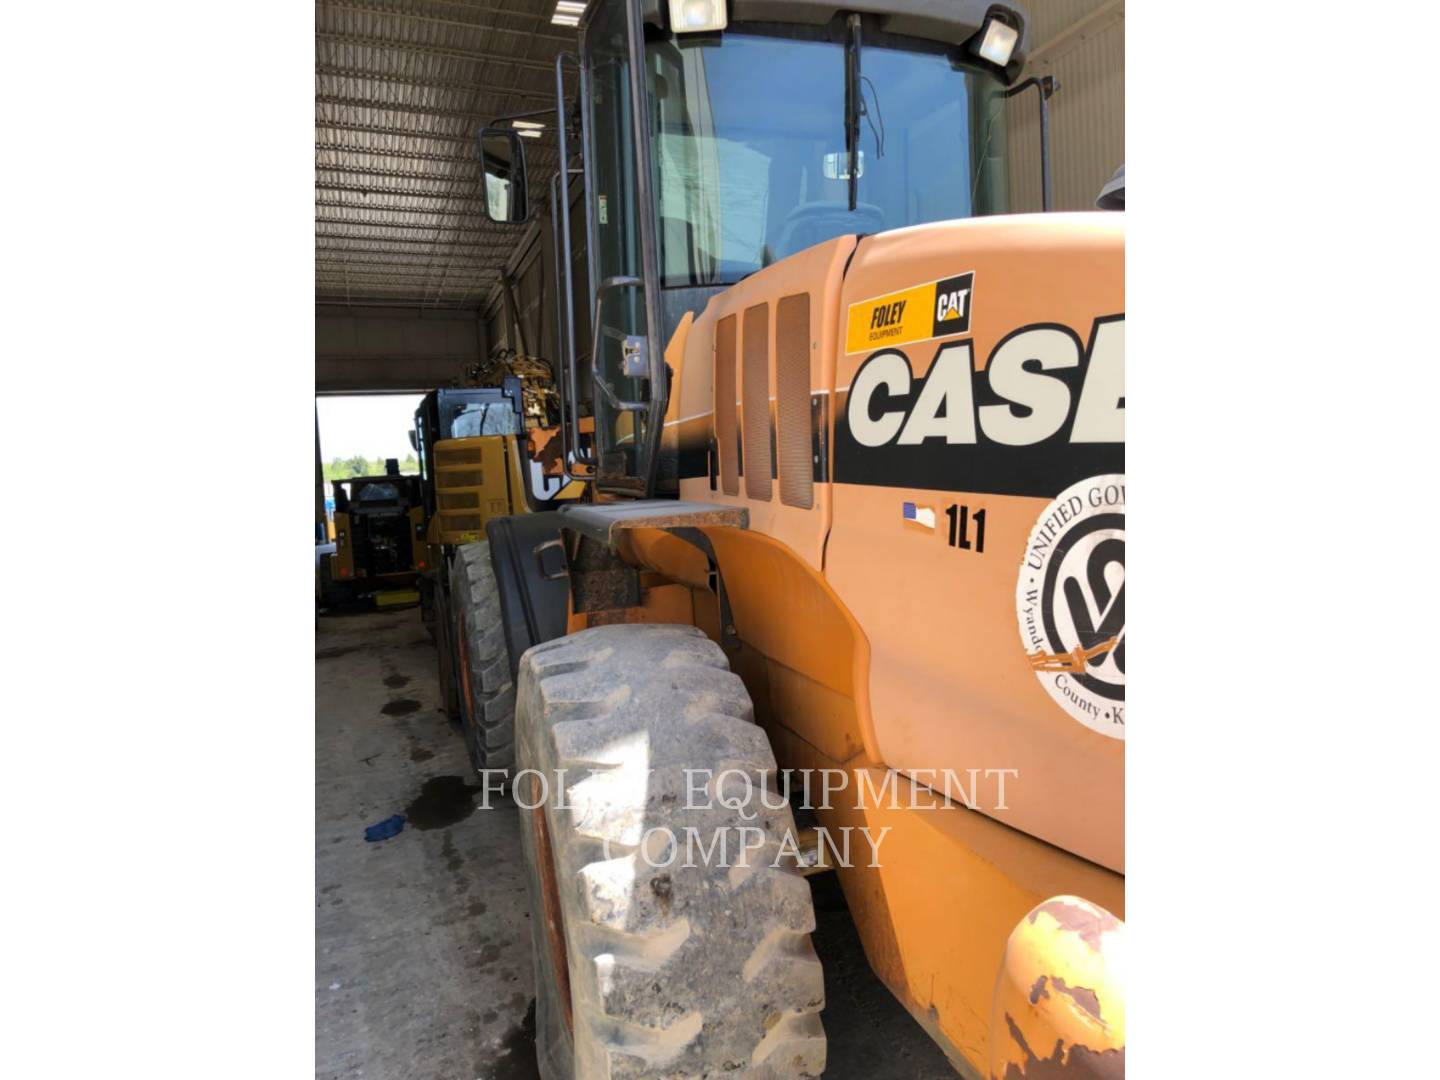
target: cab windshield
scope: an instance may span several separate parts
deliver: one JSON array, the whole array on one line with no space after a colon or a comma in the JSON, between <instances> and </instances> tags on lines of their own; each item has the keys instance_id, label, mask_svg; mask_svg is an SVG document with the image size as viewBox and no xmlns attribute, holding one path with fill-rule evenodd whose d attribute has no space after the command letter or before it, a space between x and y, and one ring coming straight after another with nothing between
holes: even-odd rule
<instances>
[{"instance_id":1,"label":"cab windshield","mask_svg":"<svg viewBox=\"0 0 1440 1080\"><path fill-rule=\"evenodd\" d=\"M995 76L957 63L954 50L924 51L920 43L867 36L859 53L861 110L856 206L850 209L846 127L846 44L821 29L804 38L793 28L732 28L720 36L647 42L647 65L656 126L653 146L662 280L665 286L729 285L762 267L838 235L875 232L924 223L1006 211L1003 85Z\"/></svg>"}]
</instances>

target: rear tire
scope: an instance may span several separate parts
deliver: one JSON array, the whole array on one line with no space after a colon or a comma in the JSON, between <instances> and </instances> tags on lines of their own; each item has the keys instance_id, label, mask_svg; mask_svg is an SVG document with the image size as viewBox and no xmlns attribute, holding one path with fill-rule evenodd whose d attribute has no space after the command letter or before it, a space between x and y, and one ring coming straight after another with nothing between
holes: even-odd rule
<instances>
[{"instance_id":1,"label":"rear tire","mask_svg":"<svg viewBox=\"0 0 1440 1080\"><path fill-rule=\"evenodd\" d=\"M475 769L511 769L515 762L514 737L515 695L498 591L488 541L479 541L457 548L451 570L451 595L454 614L451 624L455 638L453 650L457 665L456 680L461 722L470 759Z\"/></svg>"},{"instance_id":2,"label":"rear tire","mask_svg":"<svg viewBox=\"0 0 1440 1080\"><path fill-rule=\"evenodd\" d=\"M816 925L809 886L797 873L774 865L780 838L795 828L788 804L777 811L752 800L748 820L700 791L710 778L734 769L773 783L776 761L763 731L753 723L750 697L718 647L694 627L631 624L596 627L528 650L520 664L517 719L518 767L516 797L522 808L522 845L527 863L537 991L537 1057L545 1079L728 1075L775 1077L819 1076L825 1065L823 973L808 936ZM683 840L693 828L703 846L742 827L755 828L765 845L738 866L732 839L725 860L706 859ZM679 840L674 861L665 866L666 834ZM535 774L545 777L549 798L536 810L541 788Z\"/></svg>"},{"instance_id":3,"label":"rear tire","mask_svg":"<svg viewBox=\"0 0 1440 1080\"><path fill-rule=\"evenodd\" d=\"M456 660L454 614L443 582L435 589L435 617L433 631L438 660L439 682L443 708L450 721L458 723L462 721L461 705L458 692L455 668Z\"/></svg>"}]
</instances>

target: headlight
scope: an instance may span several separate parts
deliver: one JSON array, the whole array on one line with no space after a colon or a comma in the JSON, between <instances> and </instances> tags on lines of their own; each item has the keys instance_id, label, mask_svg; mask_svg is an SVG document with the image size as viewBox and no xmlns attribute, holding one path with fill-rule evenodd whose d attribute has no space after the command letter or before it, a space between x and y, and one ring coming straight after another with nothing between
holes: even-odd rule
<instances>
[{"instance_id":1,"label":"headlight","mask_svg":"<svg viewBox=\"0 0 1440 1080\"><path fill-rule=\"evenodd\" d=\"M715 31L723 30L728 24L725 0L669 0L671 30L676 33Z\"/></svg>"},{"instance_id":2,"label":"headlight","mask_svg":"<svg viewBox=\"0 0 1440 1080\"><path fill-rule=\"evenodd\" d=\"M980 57L1002 68L1008 64L1019 39L1019 32L1015 28L991 15L984 25L976 51Z\"/></svg>"}]
</instances>

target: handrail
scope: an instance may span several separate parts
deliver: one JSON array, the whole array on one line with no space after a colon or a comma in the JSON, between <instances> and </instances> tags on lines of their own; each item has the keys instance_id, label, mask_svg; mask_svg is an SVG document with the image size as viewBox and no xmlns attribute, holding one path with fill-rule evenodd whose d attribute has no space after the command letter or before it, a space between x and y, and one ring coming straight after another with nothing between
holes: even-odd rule
<instances>
[{"instance_id":1,"label":"handrail","mask_svg":"<svg viewBox=\"0 0 1440 1080\"><path fill-rule=\"evenodd\" d=\"M663 430L663 418L669 391L659 308L659 263L654 192L650 170L652 155L643 19L639 0L626 0L632 130L634 137L635 185L646 322L649 409L650 415L640 459L644 464L643 488L646 498L654 494Z\"/></svg>"},{"instance_id":2,"label":"handrail","mask_svg":"<svg viewBox=\"0 0 1440 1080\"><path fill-rule=\"evenodd\" d=\"M643 28L638 0L624 0L627 15L631 120L636 186L641 276L619 275L602 280L594 289L594 319L591 356L592 402L598 395L619 411L642 412L647 415L644 444L640 447L646 475L638 477L647 493L653 491L663 425L660 421L668 394L668 373L663 354L657 290L650 283L658 283L658 247L655 221L649 209L653 204L652 178L647 167L651 157L644 76ZM584 454L580 451L579 364L575 338L573 262L569 198L570 161L565 103L564 63L567 58L575 62L580 78L581 166L587 200L593 196L590 126L588 112L588 68L578 55L562 51L555 58L557 132L561 192L552 193L552 225L557 234L557 281L566 310L560 321L565 378L561 378L562 400L562 449L567 477L571 455L575 464L593 468L596 482L601 482L598 454L606 424L598 410L592 453ZM621 398L601 373L602 317L604 294L615 289L640 287L646 324L640 329L645 345L647 400L631 401ZM593 287L598 269L594 242L587 244L586 255ZM591 237L595 236L593 205L587 205ZM587 27L581 26L582 51ZM559 194L558 216L553 204Z\"/></svg>"},{"instance_id":3,"label":"handrail","mask_svg":"<svg viewBox=\"0 0 1440 1080\"><path fill-rule=\"evenodd\" d=\"M581 67L577 54L562 51L555 56L557 108L557 140L559 152L559 176L563 178L559 209L559 242L562 246L563 262L561 277L563 284L563 299L565 314L562 324L566 329L563 343L565 367L569 374L571 392L568 399L568 412L573 431L573 444L571 448L575 464L598 468L598 461L593 454L583 454L580 449L578 357L576 353L573 322L574 302L573 265L569 197L570 166L565 104L563 64L567 58L575 62L577 69ZM565 426L565 418L562 414L562 430Z\"/></svg>"},{"instance_id":4,"label":"handrail","mask_svg":"<svg viewBox=\"0 0 1440 1080\"><path fill-rule=\"evenodd\" d=\"M592 325L592 342L591 365L592 383L610 402L617 411L650 411L653 402L631 402L620 398L609 385L600 369L601 339L604 328L601 320L602 304L605 293L614 289L630 287L644 287L644 279L626 275L615 275L602 280L595 291L595 315Z\"/></svg>"},{"instance_id":5,"label":"handrail","mask_svg":"<svg viewBox=\"0 0 1440 1080\"><path fill-rule=\"evenodd\" d=\"M557 329L557 348L564 349L567 330L573 335L573 328L568 326L574 311L566 311L561 301L564 290L563 285L562 264L566 257L563 247L558 218L559 184L561 173L557 171L551 178L551 211L554 269L559 325ZM567 485L574 479L569 467L570 457L569 432L565 412L571 391L567 388L568 374L568 365L562 361L555 366L561 406L560 429L562 477Z\"/></svg>"}]
</instances>

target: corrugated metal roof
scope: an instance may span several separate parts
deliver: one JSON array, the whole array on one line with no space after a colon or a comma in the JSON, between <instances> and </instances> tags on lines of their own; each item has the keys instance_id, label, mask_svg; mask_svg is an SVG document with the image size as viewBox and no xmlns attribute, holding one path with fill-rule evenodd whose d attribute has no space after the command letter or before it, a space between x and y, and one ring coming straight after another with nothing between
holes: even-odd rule
<instances>
[{"instance_id":1,"label":"corrugated metal roof","mask_svg":"<svg viewBox=\"0 0 1440 1080\"><path fill-rule=\"evenodd\" d=\"M515 231L490 224L481 211L476 133L485 119L553 105L553 60L558 50L575 48L574 29L550 24L554 0L322 0L316 4L316 290L318 300L479 308L516 243ZM1026 74L1053 72L1063 86L1051 103L1056 209L1087 208L1124 155L1124 0L1030 0L1032 55ZM1038 138L1033 93L1009 102L1012 209L1039 210ZM555 164L553 127L527 144L534 206L545 196L535 178L548 176Z\"/></svg>"},{"instance_id":2,"label":"corrugated metal roof","mask_svg":"<svg viewBox=\"0 0 1440 1080\"><path fill-rule=\"evenodd\" d=\"M358 303L399 303L464 308L477 308L515 242L514 232L488 222L481 210L476 135L483 121L504 114L546 108L554 103L553 59L558 51L575 49L574 29L550 24L554 0L322 0L316 4L316 300ZM525 143L532 177L549 175L555 160L553 128L548 126L543 137Z\"/></svg>"}]
</instances>

